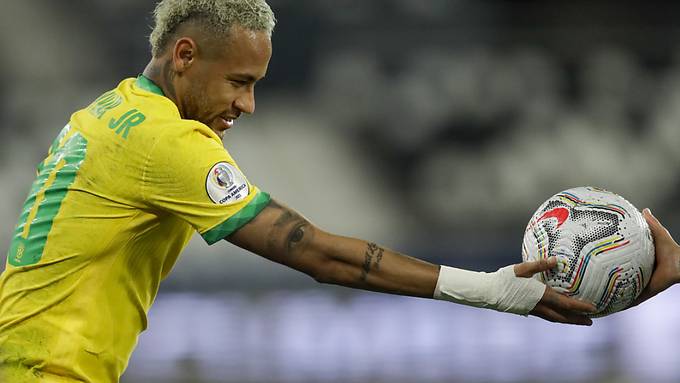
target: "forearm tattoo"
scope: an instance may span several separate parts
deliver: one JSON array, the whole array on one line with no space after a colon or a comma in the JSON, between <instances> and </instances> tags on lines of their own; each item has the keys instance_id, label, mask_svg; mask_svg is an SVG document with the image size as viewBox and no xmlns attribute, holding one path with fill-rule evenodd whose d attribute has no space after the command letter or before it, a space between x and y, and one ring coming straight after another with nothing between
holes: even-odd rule
<instances>
[{"instance_id":1,"label":"forearm tattoo","mask_svg":"<svg viewBox=\"0 0 680 383\"><path fill-rule=\"evenodd\" d=\"M364 262L360 279L363 282L365 282L371 270L379 270L384 251L385 250L374 243L370 242L367 245Z\"/></svg>"}]
</instances>

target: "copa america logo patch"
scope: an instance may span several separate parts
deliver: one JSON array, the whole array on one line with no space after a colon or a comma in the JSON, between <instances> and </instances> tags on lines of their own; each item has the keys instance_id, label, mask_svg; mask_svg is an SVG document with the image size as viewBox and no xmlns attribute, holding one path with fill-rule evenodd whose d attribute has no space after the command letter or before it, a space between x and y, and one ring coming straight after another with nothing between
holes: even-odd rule
<instances>
[{"instance_id":1,"label":"copa america logo patch","mask_svg":"<svg viewBox=\"0 0 680 383\"><path fill-rule=\"evenodd\" d=\"M208 195L213 202L217 204L230 204L238 202L246 198L249 193L248 183L244 175L233 165L226 162L219 162L212 167L208 173L206 179L206 190Z\"/></svg>"}]
</instances>

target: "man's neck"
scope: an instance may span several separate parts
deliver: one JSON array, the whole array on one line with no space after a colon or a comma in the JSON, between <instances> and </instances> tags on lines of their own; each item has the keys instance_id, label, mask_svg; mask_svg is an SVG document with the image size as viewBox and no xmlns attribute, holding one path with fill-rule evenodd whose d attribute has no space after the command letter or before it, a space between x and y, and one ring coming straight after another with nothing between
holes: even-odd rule
<instances>
[{"instance_id":1,"label":"man's neck","mask_svg":"<svg viewBox=\"0 0 680 383\"><path fill-rule=\"evenodd\" d=\"M156 58L154 56L143 71L143 75L152 81L163 91L164 95L173 101L178 106L175 89L173 82L175 74L172 65L172 59Z\"/></svg>"}]
</instances>

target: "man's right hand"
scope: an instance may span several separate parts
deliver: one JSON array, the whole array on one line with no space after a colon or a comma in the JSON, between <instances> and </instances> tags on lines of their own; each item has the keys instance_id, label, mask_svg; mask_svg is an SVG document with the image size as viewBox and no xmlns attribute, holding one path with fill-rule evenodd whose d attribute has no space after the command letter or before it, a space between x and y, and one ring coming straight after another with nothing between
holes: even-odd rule
<instances>
[{"instance_id":1,"label":"man's right hand","mask_svg":"<svg viewBox=\"0 0 680 383\"><path fill-rule=\"evenodd\" d=\"M528 314L553 322L588 326L592 325L592 320L586 315L596 312L596 307L589 303L572 298L558 292L550 287L546 286L543 296L533 309ZM556 267L557 261L555 257L550 257L546 259L525 262L515 265L514 269L516 276L520 277L529 278L537 273L549 270Z\"/></svg>"},{"instance_id":2,"label":"man's right hand","mask_svg":"<svg viewBox=\"0 0 680 383\"><path fill-rule=\"evenodd\" d=\"M668 230L654 217L649 209L644 209L643 215L649 226L654 239L655 251L655 267L650 281L647 286L633 304L633 306L637 305L641 303L672 286L672 285L680 282L680 246L672 237Z\"/></svg>"}]
</instances>

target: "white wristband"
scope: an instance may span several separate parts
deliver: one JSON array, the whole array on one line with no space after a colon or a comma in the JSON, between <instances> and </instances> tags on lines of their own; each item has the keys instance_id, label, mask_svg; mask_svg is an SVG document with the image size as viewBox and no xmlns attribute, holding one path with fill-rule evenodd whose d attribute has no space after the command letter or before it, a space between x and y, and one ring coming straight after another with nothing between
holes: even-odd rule
<instances>
[{"instance_id":1,"label":"white wristband","mask_svg":"<svg viewBox=\"0 0 680 383\"><path fill-rule=\"evenodd\" d=\"M533 309L543 296L546 286L534 278L524 278L515 276L513 266L507 266L492 273L476 272L454 268L442 265L434 294L435 299L445 300L476 307L485 308L522 315L526 315Z\"/></svg>"}]
</instances>

